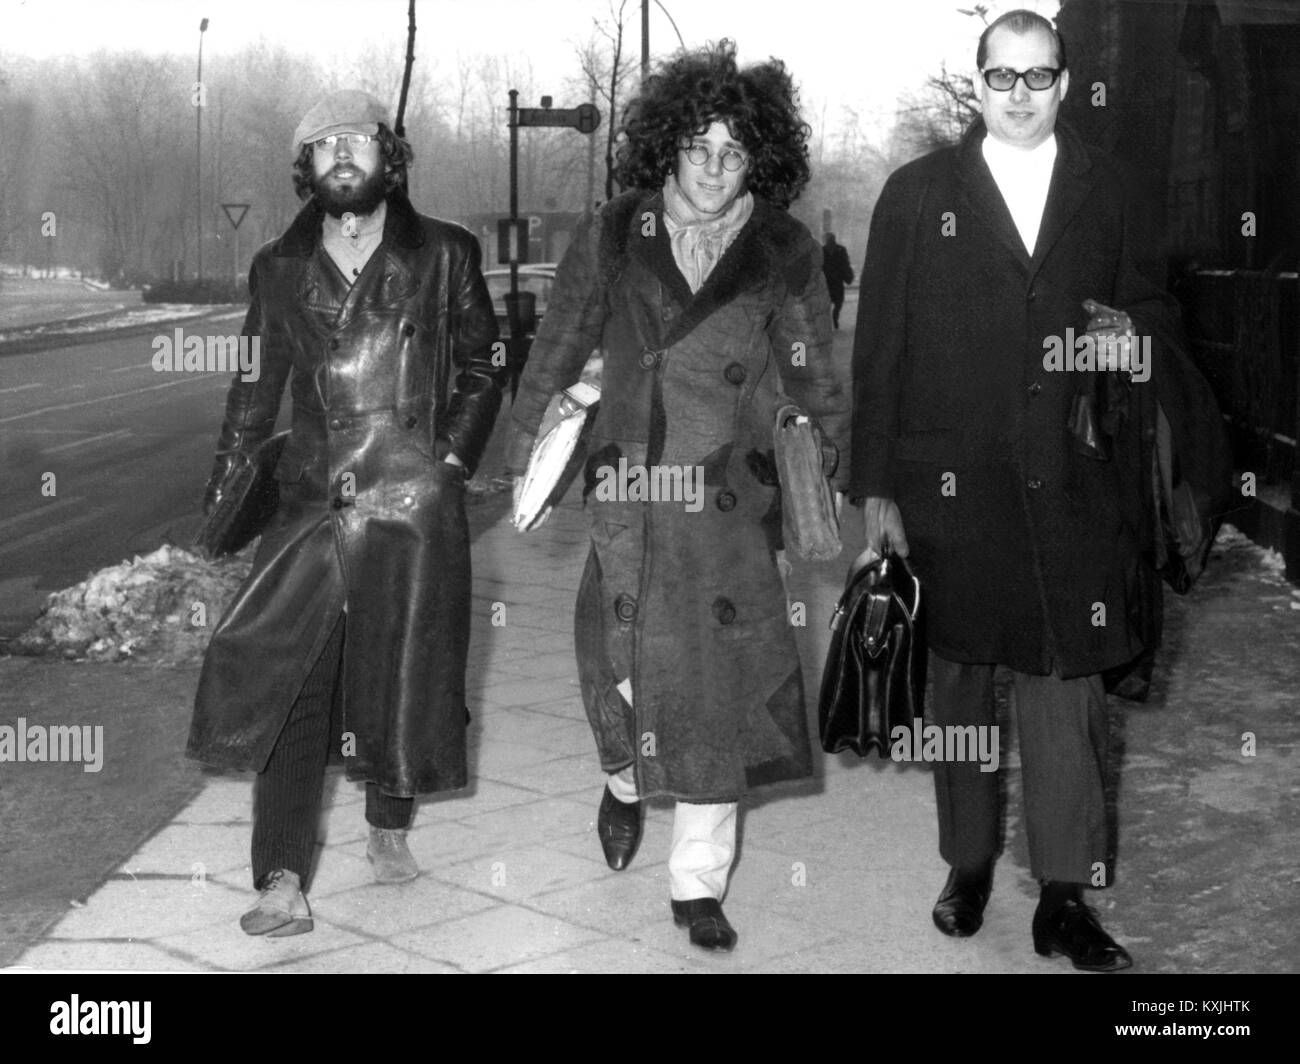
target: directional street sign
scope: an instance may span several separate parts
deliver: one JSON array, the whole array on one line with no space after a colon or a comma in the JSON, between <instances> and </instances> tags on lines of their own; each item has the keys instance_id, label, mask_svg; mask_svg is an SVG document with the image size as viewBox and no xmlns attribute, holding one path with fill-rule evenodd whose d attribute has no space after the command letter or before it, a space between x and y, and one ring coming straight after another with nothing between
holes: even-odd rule
<instances>
[{"instance_id":1,"label":"directional street sign","mask_svg":"<svg viewBox=\"0 0 1300 1064\"><path fill-rule=\"evenodd\" d=\"M221 206L232 226L236 230L238 229L249 208L250 204L246 203L222 203Z\"/></svg>"},{"instance_id":2,"label":"directional street sign","mask_svg":"<svg viewBox=\"0 0 1300 1064\"><path fill-rule=\"evenodd\" d=\"M590 103L584 103L575 108L517 108L517 121L518 126L570 126L582 133L589 134L597 128L601 117L598 109Z\"/></svg>"}]
</instances>

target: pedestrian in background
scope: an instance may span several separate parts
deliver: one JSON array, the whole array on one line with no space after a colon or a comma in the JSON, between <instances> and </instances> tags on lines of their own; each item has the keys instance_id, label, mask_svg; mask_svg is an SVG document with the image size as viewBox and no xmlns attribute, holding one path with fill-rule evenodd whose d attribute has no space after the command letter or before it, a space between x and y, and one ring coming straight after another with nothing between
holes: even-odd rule
<instances>
[{"instance_id":1,"label":"pedestrian in background","mask_svg":"<svg viewBox=\"0 0 1300 1064\"><path fill-rule=\"evenodd\" d=\"M833 309L833 327L838 330L840 313L844 300L846 286L853 283L855 277L846 247L837 243L834 233L827 233L824 238L822 267Z\"/></svg>"},{"instance_id":2,"label":"pedestrian in background","mask_svg":"<svg viewBox=\"0 0 1300 1064\"><path fill-rule=\"evenodd\" d=\"M841 448L847 441L849 398L832 369L830 308L817 241L786 210L808 182L807 136L791 77L779 60L738 68L732 42L676 56L649 79L626 112L617 173L626 191L581 224L562 263L515 402L510 469L522 474L546 406L556 392L576 382L593 348L604 354L602 396L588 446L585 499L592 545L577 600L576 645L583 696L607 779L596 822L607 862L625 869L641 839L643 800L664 795L676 801L669 867L673 917L699 947L729 951L737 938L721 907L735 850L738 801L754 786L810 776L812 768L801 671L777 562L782 527L772 431L779 392L799 403ZM619 468L643 470L663 484L665 475L700 478L701 506L684 505L681 498L650 501L594 490Z\"/></svg>"}]
</instances>

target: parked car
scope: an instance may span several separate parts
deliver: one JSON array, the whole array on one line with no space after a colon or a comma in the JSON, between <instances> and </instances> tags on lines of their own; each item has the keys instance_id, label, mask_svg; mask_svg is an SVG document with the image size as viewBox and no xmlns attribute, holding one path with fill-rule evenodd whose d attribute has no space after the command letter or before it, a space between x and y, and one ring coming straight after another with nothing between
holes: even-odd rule
<instances>
[{"instance_id":1,"label":"parked car","mask_svg":"<svg viewBox=\"0 0 1300 1064\"><path fill-rule=\"evenodd\" d=\"M557 263L535 263L518 266L518 288L520 292L532 292L536 298L535 310L537 323L544 315L557 268ZM510 271L507 267L484 271L483 275L493 300L501 337L511 336L505 297L510 291Z\"/></svg>"}]
</instances>

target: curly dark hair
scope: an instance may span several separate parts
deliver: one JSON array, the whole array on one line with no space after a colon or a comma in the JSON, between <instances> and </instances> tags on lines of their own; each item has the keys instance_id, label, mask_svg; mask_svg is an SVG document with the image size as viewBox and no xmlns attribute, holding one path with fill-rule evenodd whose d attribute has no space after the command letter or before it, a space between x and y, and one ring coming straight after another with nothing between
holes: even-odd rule
<instances>
[{"instance_id":1,"label":"curly dark hair","mask_svg":"<svg viewBox=\"0 0 1300 1064\"><path fill-rule=\"evenodd\" d=\"M681 142L706 131L713 121L725 121L733 138L742 143L751 158L747 187L783 209L796 200L810 179L807 140L812 130L800 115L797 89L782 60L774 59L740 69L737 64L735 43L726 38L701 50L677 53L646 80L639 95L628 104L620 131L615 177L623 187L656 192L676 169Z\"/></svg>"},{"instance_id":2,"label":"curly dark hair","mask_svg":"<svg viewBox=\"0 0 1300 1064\"><path fill-rule=\"evenodd\" d=\"M398 136L383 123L378 123L378 137L381 154L385 168L385 192L390 193L396 188L405 188L406 170L413 163L414 153L408 141ZM300 199L305 200L311 196L315 187L314 153L312 145L304 144L293 164L292 175L295 192Z\"/></svg>"}]
</instances>

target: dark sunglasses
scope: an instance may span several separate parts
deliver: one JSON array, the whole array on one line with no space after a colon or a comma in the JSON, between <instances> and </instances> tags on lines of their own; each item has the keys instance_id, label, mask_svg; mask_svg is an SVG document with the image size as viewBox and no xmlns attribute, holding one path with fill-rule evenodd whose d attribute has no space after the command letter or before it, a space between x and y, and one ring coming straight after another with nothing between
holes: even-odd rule
<instances>
[{"instance_id":1,"label":"dark sunglasses","mask_svg":"<svg viewBox=\"0 0 1300 1064\"><path fill-rule=\"evenodd\" d=\"M1025 71L1016 71L1009 68L996 68L983 71L982 76L984 81L989 88L1001 92L1010 91L1021 77L1029 90L1042 91L1055 84L1061 72L1059 68L1036 67Z\"/></svg>"}]
</instances>

